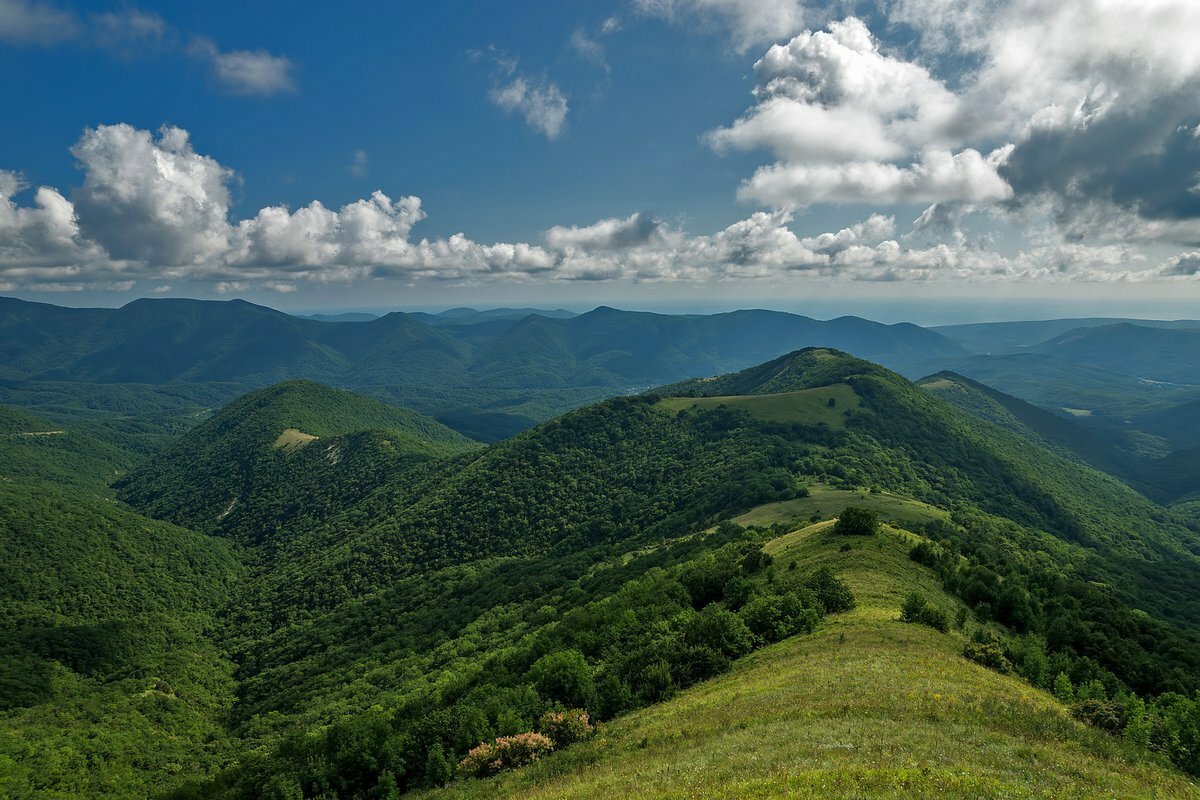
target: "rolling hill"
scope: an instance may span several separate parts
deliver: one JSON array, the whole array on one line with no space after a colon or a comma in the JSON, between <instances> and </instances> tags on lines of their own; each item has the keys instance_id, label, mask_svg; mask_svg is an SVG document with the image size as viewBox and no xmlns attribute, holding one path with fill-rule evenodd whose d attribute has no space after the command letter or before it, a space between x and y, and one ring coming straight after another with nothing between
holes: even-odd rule
<instances>
[{"instance_id":1,"label":"rolling hill","mask_svg":"<svg viewBox=\"0 0 1200 800\"><path fill-rule=\"evenodd\" d=\"M300 318L241 301L139 300L118 309L70 309L0 297L0 378L11 385L6 402L26 403L47 383L92 382L150 394L145 385L204 386L217 391L221 403L244 391L299 377L383 396L400 393L402 402L493 441L586 402L688 377L738 369L802 346L821 345L850 349L895 368L915 371L921 362L967 355L961 347L938 334L910 325L885 325L851 317L827 321L769 311L743 311L705 316L674 316L599 308L581 316L555 310L542 315L531 309L453 310L438 315L393 313L366 321Z\"/></svg>"},{"instance_id":2,"label":"rolling hill","mask_svg":"<svg viewBox=\"0 0 1200 800\"><path fill-rule=\"evenodd\" d=\"M948 609L958 601L944 594L932 573L907 559L913 535L889 527L874 541L846 552L826 521L795 530L765 545L778 563L793 563L807 571L825 565L846 579L858 602L855 610L834 616L813 636L787 640L746 657L727 674L609 724L600 737L517 771L484 781L461 781L421 798L586 798L619 794L633 799L681 796L777 798L788 797L1193 797L1195 786L1159 766L1139 763L1120 743L1077 722L1060 702L1013 676L1000 675L962 657L963 632L940 633L900 621L900 610L907 594L916 590Z\"/></svg>"},{"instance_id":3,"label":"rolling hill","mask_svg":"<svg viewBox=\"0 0 1200 800\"><path fill-rule=\"evenodd\" d=\"M1165 383L1200 385L1200 328L1163 329L1124 323L1095 328L1070 331L1036 346L1034 350L1057 358Z\"/></svg>"},{"instance_id":4,"label":"rolling hill","mask_svg":"<svg viewBox=\"0 0 1200 800\"><path fill-rule=\"evenodd\" d=\"M944 372L922 379L917 385L966 412L991 422L1020 435L1040 442L1049 448L1078 459L1104 472L1120 476L1128 473L1134 463L1129 455L1074 422L965 377L949 372Z\"/></svg>"},{"instance_id":5,"label":"rolling hill","mask_svg":"<svg viewBox=\"0 0 1200 800\"><path fill-rule=\"evenodd\" d=\"M1119 324L1127 324L1165 329L1200 328L1200 320L1151 320L1112 318L1076 318L1051 320L978 323L932 327L932 329L957 342L973 352L994 354L1019 353L1054 338L1073 331Z\"/></svg>"},{"instance_id":6,"label":"rolling hill","mask_svg":"<svg viewBox=\"0 0 1200 800\"><path fill-rule=\"evenodd\" d=\"M355 394L307 381L292 381L247 394L192 430L116 484L120 498L148 514L203 531L264 538L267 531L282 526L295 514L314 515L331 513L372 490L387 474L424 461L470 451L480 445L429 418Z\"/></svg>"},{"instance_id":7,"label":"rolling hill","mask_svg":"<svg viewBox=\"0 0 1200 800\"><path fill-rule=\"evenodd\" d=\"M825 788L837 797L942 790L959 796L1012 795L1035 763L1043 785L1065 796L1150 793L1186 796L1190 785L1167 761L1187 770L1200 670L1200 541L1182 519L1079 460L1083 442L1032 409L965 381L925 389L882 367L826 347L804 349L745 370L599 402L482 449L424 418L314 383L290 382L240 398L120 481L122 527L151 526L240 555L245 577L199 590L193 635L172 638L197 652L186 692L197 715L160 717L161 730L197 754L177 772L147 769L124 749L111 750L108 784L98 785L77 762L31 761L21 722L0 716L0 758L36 768L0 774L0 789L18 796L30 786L110 798L149 784L175 798L386 797L443 783L480 742L532 732L547 711L584 706L606 726L597 737L493 782L459 779L446 790L469 796L580 796L621 786L637 797L688 792L783 796ZM56 748L92 753L124 737L103 722L55 730ZM834 532L850 505L873 511L887 524L870 537ZM931 604L930 628L895 620L913 590ZM119 683L136 710L144 697L177 709L164 689ZM939 399L950 388L990 411L991 422ZM20 714L82 714L51 695ZM133 511L227 535L214 538L146 519ZM88 710L118 701L111 694L88 696ZM1130 741L1077 723L1088 718ZM145 666L129 680L161 672Z\"/></svg>"}]
</instances>

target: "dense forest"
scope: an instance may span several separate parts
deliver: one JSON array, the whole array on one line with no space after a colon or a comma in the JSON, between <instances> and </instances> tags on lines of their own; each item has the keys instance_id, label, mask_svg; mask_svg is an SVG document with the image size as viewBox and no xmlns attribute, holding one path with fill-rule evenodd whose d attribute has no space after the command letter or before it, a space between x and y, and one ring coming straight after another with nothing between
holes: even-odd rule
<instances>
[{"instance_id":1,"label":"dense forest","mask_svg":"<svg viewBox=\"0 0 1200 800\"><path fill-rule=\"evenodd\" d=\"M7 443L0 465L6 551L0 655L0 785L12 797L383 797L506 773L565 750L587 754L591 738L640 709L656 708L790 641L818 635L856 608L858 591L833 567L896 536L910 556L891 570L928 570L947 600L912 594L887 617L962 639L962 659L1038 686L1093 728L1132 744L1129 757L1194 772L1200 664L1200 545L1194 525L1102 470L1116 456L1109 443L1023 402L947 372L915 385L891 371L828 348L809 348L744 371L598 402L486 447L416 412L304 380L252 392L202 417L182 436L161 424L63 414L58 423L14 409L0 416ZM788 542L836 517L828 557L779 559Z\"/></svg>"}]
</instances>

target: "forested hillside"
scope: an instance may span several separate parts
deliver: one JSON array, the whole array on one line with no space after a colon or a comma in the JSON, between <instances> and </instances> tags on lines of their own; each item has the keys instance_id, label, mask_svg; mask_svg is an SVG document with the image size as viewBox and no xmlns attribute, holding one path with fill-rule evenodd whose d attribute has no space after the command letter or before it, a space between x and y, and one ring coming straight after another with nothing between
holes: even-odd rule
<instances>
[{"instance_id":1,"label":"forested hillside","mask_svg":"<svg viewBox=\"0 0 1200 800\"><path fill-rule=\"evenodd\" d=\"M648 762L619 755L646 738L651 759L688 750L653 733L657 713L673 720L706 692L755 691L765 678L754 665L782 658L797 671L827 653L835 630L864 663L895 658L886 642L905 641L924 654L870 689L847 676L848 693L900 691L906 681L931 681L928 696L970 684L981 699L949 714L974 740L1025 735L983 712L989 707L1052 722L1040 748L1055 786L1079 788L1083 773L1120 794L1133 768L1169 796L1185 784L1163 764L1186 769L1200 668L1200 540L1182 519L1086 463L1110 452L1059 419L953 375L916 385L882 367L828 348L808 348L740 372L596 403L484 448L426 418L346 392L296 380L249 393L119 479L119 504L99 485L89 496L39 492L37 476L10 486L20 564L39 580L9 579L9 695L18 707L0 719L0 788L14 795L117 797L163 791L177 798L377 797L446 784L471 796L508 786L475 778L545 756L519 787L554 778L554 764L642 769ZM1002 781L1025 757L1014 743L949 788L961 796ZM947 740L933 729L905 739L899 713L881 733L908 759ZM136 758L139 737L157 734L174 742L161 758ZM853 737L869 736L862 710L899 697L845 707ZM1070 713L1131 739L1129 747L1069 720ZM731 786L729 776L701 769L692 785ZM38 753L78 752L82 760L35 758L26 741L45 741ZM1117 714L1111 725L1062 686ZM934 679L923 666L949 657L955 667ZM23 430L43 423L15 413L5 427ZM740 759L730 742L711 742L733 764ZM775 797L786 785L763 777L763 794ZM995 679L970 660L1021 677ZM77 721L111 704L113 717ZM785 718L777 735L803 738ZM88 758L106 764L103 774L84 770ZM880 787L903 779L888 768ZM875 784L847 783L846 796Z\"/></svg>"}]
</instances>

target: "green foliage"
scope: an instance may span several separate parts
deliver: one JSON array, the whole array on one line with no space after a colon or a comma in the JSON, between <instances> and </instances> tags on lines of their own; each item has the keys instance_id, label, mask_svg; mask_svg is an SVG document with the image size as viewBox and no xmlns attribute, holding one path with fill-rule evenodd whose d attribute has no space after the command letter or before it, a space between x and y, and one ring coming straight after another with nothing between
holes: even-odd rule
<instances>
[{"instance_id":1,"label":"green foliage","mask_svg":"<svg viewBox=\"0 0 1200 800\"><path fill-rule=\"evenodd\" d=\"M907 596L901 608L901 620L908 623L917 623L926 625L944 633L949 629L949 622L948 617L944 611L929 604L924 595L918 592L913 592Z\"/></svg>"},{"instance_id":2,"label":"green foliage","mask_svg":"<svg viewBox=\"0 0 1200 800\"><path fill-rule=\"evenodd\" d=\"M592 705L595 693L595 687L592 671L582 653L577 650L570 649L545 655L532 665L529 675L531 682L543 697L550 701L568 706L586 707Z\"/></svg>"},{"instance_id":3,"label":"green foliage","mask_svg":"<svg viewBox=\"0 0 1200 800\"><path fill-rule=\"evenodd\" d=\"M437 787L442 786L449 782L454 776L455 769L453 764L447 759L444 748L441 742L436 742L431 746L426 759L424 772L426 787ZM395 779L389 772L385 771L380 776L380 782L395 785Z\"/></svg>"},{"instance_id":4,"label":"green foliage","mask_svg":"<svg viewBox=\"0 0 1200 800\"><path fill-rule=\"evenodd\" d=\"M875 512L867 508L855 506L848 506L840 514L834 528L835 532L842 535L858 535L865 536L874 535L878 529L878 520Z\"/></svg>"},{"instance_id":5,"label":"green foliage","mask_svg":"<svg viewBox=\"0 0 1200 800\"><path fill-rule=\"evenodd\" d=\"M963 653L964 657L1003 674L1007 674L1013 671L1012 665L1008 660L1002 647L996 642L984 642L968 641L965 646Z\"/></svg>"},{"instance_id":6,"label":"green foliage","mask_svg":"<svg viewBox=\"0 0 1200 800\"><path fill-rule=\"evenodd\" d=\"M802 582L801 588L810 590L827 613L837 613L852 610L855 606L854 596L849 587L835 575L829 567L823 566Z\"/></svg>"}]
</instances>

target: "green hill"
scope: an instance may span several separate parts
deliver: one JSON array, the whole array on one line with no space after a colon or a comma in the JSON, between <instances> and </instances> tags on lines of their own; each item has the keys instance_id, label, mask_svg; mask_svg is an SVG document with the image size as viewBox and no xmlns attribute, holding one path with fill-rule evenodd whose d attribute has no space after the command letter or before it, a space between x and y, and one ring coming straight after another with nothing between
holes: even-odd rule
<instances>
[{"instance_id":1,"label":"green hill","mask_svg":"<svg viewBox=\"0 0 1200 800\"><path fill-rule=\"evenodd\" d=\"M293 383L244 396L121 482L120 491L136 507L242 541L249 575L221 595L210 686L219 687L228 746L169 780L175 798L382 797L439 783L479 743L532 731L555 705L585 708L608 726L601 735L497 783L462 783L454 791L606 792L621 775L656 774L642 794L781 792L845 775L844 796L901 794L908 783L928 791L1013 793L1032 763L1045 763L1045 785L1065 797L1094 781L1103 795L1123 795L1139 779L1168 795L1184 786L1166 762L1200 773L1190 756L1200 669L1200 546L1181 518L1078 460L1028 437L1014 405L996 423L968 414L886 369L828 348L813 347L744 371L595 403L484 449L448 437L426 420L313 384ZM849 505L873 511L889 525L874 537L831 533L826 523ZM939 632L894 620L913 589L926 596ZM1120 735L1080 727L1044 693L1058 684L1059 694L1082 693L1072 710ZM961 657L969 649L1027 681L989 672ZM63 787L84 785L69 764L51 770ZM855 748L825 748L840 724ZM810 765L792 768L771 760L773 751ZM761 711L766 747L750 741ZM665 768L671 757L695 767L691 772ZM739 743L767 770L744 762ZM749 784L728 783L743 769Z\"/></svg>"},{"instance_id":2,"label":"green hill","mask_svg":"<svg viewBox=\"0 0 1200 800\"><path fill-rule=\"evenodd\" d=\"M136 459L132 454L98 438L88 431L87 426L77 421L64 425L17 409L0 406L0 482L30 483L34 482L101 490L131 467Z\"/></svg>"},{"instance_id":3,"label":"green hill","mask_svg":"<svg viewBox=\"0 0 1200 800\"><path fill-rule=\"evenodd\" d=\"M1127 474L1131 467L1131 458L1122 451L1069 420L1041 409L1026 402L954 373L943 372L918 381L919 386L960 409L1023 436L1034 439L1059 452L1076 458L1102 471L1119 475Z\"/></svg>"},{"instance_id":4,"label":"green hill","mask_svg":"<svg viewBox=\"0 0 1200 800\"><path fill-rule=\"evenodd\" d=\"M147 514L203 531L219 531L244 538L265 538L294 514L321 515L348 505L382 481L385 474L425 460L471 451L479 445L431 419L363 396L305 381L292 381L243 396L183 436L162 453L143 464L116 484L121 499Z\"/></svg>"},{"instance_id":5,"label":"green hill","mask_svg":"<svg viewBox=\"0 0 1200 800\"><path fill-rule=\"evenodd\" d=\"M1165 329L1125 323L1072 331L1038 345L1035 350L1058 358L1134 376L1163 382L1195 385L1200 384L1200 327Z\"/></svg>"}]
</instances>

